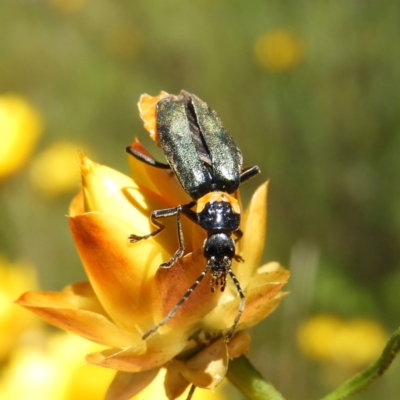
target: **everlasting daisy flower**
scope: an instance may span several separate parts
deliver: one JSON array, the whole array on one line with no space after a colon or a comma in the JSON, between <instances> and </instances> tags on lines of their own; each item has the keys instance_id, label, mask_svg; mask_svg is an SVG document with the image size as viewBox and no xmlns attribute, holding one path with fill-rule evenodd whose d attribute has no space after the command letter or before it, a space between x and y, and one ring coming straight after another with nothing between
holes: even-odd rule
<instances>
[{"instance_id":1,"label":"everlasting daisy flower","mask_svg":"<svg viewBox=\"0 0 400 400\"><path fill-rule=\"evenodd\" d=\"M0 363L4 363L10 356L10 353L24 340L24 336L29 336L29 334L36 331L39 327L38 320L31 314L22 309L16 309L12 302L21 292L28 289L37 288L37 279L34 267L28 263L21 261L10 263L6 259L1 253L0 255Z\"/></svg>"},{"instance_id":2,"label":"everlasting daisy flower","mask_svg":"<svg viewBox=\"0 0 400 400\"><path fill-rule=\"evenodd\" d=\"M352 370L356 370L368 364L378 357L385 345L387 340L387 334L383 328L377 321L359 318L346 321L338 317L327 314L314 315L300 326L298 333L298 341L301 351L310 358L325 364L338 365L342 368L346 368Z\"/></svg>"},{"instance_id":3,"label":"everlasting daisy flower","mask_svg":"<svg viewBox=\"0 0 400 400\"><path fill-rule=\"evenodd\" d=\"M211 293L209 273L170 320L145 340L141 337L163 319L184 295L206 266L202 247L206 234L199 226L183 218L183 231L185 239L185 255L170 268L159 268L160 264L170 259L177 249L176 221L166 221L166 229L158 235L135 243L128 242L128 235L144 235L154 230L149 217L153 210L169 208L188 203L190 199L171 172L154 168L133 158L129 159L132 178L105 166L96 164L80 153L79 157L82 180L82 189L71 203L69 218L70 227L89 281L68 286L61 292L33 292L22 294L17 303L34 312L54 325L106 346L106 350L87 355L86 359L88 363L119 371L108 392L108 399L119 398L122 392L133 396L147 386L157 375L161 366L167 369L164 386L169 399L175 399L191 384L201 388L213 389L224 378L230 360L247 352L250 340L244 329L255 325L272 312L284 296L280 289L286 284L289 273L274 262L258 267L265 241L267 183L262 184L256 191L242 217L241 228L244 233L235 250L245 261L240 263L233 260L232 268L246 296L246 306L232 339L228 344L224 339L237 314L240 301L235 285L229 280L224 292ZM136 140L131 146L146 154L140 143ZM146 129L152 126L149 114L144 118Z\"/></svg>"},{"instance_id":4,"label":"everlasting daisy flower","mask_svg":"<svg viewBox=\"0 0 400 400\"><path fill-rule=\"evenodd\" d=\"M43 124L42 117L36 109L32 106L28 100L21 96L16 94L4 94L0 96L0 137L1 141L0 152L0 179L3 179L20 169L28 159L36 145L38 139L43 130Z\"/></svg>"},{"instance_id":5,"label":"everlasting daisy flower","mask_svg":"<svg viewBox=\"0 0 400 400\"><path fill-rule=\"evenodd\" d=\"M278 29L276 30L266 32L259 37L256 42L254 47L254 51L257 62L263 67L273 72L282 72L290 70L298 66L304 57L304 46L303 41L300 37L285 29Z\"/></svg>"},{"instance_id":6,"label":"everlasting daisy flower","mask_svg":"<svg viewBox=\"0 0 400 400\"><path fill-rule=\"evenodd\" d=\"M42 195L50 197L55 197L63 195L67 193L76 191L79 185L79 174L75 167L76 152L80 145L74 143L63 141L59 141L53 143L35 157L29 169L29 179L32 186Z\"/></svg>"}]
</instances>

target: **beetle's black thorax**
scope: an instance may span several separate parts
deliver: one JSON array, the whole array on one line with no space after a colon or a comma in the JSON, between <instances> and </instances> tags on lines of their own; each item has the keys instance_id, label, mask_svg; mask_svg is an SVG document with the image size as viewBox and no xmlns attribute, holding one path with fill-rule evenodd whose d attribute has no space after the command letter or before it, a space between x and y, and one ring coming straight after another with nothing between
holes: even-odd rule
<instances>
[{"instance_id":1,"label":"beetle's black thorax","mask_svg":"<svg viewBox=\"0 0 400 400\"><path fill-rule=\"evenodd\" d=\"M211 192L204 196L198 200L196 212L199 225L204 229L208 231L221 231L232 232L237 230L240 225L240 208L237 200L233 197L223 192Z\"/></svg>"}]
</instances>

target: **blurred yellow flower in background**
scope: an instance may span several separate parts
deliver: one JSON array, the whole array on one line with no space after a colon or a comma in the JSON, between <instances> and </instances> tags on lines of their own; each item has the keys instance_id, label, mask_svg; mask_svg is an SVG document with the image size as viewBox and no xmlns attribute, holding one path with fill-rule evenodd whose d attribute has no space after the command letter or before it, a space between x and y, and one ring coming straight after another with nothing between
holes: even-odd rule
<instances>
[{"instance_id":1,"label":"blurred yellow flower in background","mask_svg":"<svg viewBox=\"0 0 400 400\"><path fill-rule=\"evenodd\" d=\"M17 171L28 159L36 145L38 139L43 130L43 122L40 113L32 106L28 100L21 96L16 94L5 94L0 96L0 180Z\"/></svg>"},{"instance_id":2,"label":"blurred yellow flower in background","mask_svg":"<svg viewBox=\"0 0 400 400\"><path fill-rule=\"evenodd\" d=\"M83 146L73 143L64 141L60 141L52 144L36 156L33 160L29 170L29 179L32 186L42 194L51 197L60 196L78 189L80 181L80 177L76 167L78 162L77 150L81 149Z\"/></svg>"},{"instance_id":3,"label":"blurred yellow flower in background","mask_svg":"<svg viewBox=\"0 0 400 400\"><path fill-rule=\"evenodd\" d=\"M84 363L83 358L84 354L95 349L99 346L73 335L65 333L44 336L42 347L37 344L21 346L13 354L8 365L4 368L0 382L0 399L5 400L31 400L35 399L46 400L103 400L105 390L113 378L115 372L107 369L99 369Z\"/></svg>"},{"instance_id":4,"label":"blurred yellow flower in background","mask_svg":"<svg viewBox=\"0 0 400 400\"><path fill-rule=\"evenodd\" d=\"M190 384L203 388L213 389L221 382L227 371L229 359L238 357L246 352L251 339L243 330L256 324L273 312L285 295L281 290L289 278L289 272L273 261L258 268L265 242L267 183L261 185L256 191L242 217L241 227L245 236L237 243L237 250L246 262L233 262L232 267L246 295L246 306L231 342L226 343L223 335L229 331L237 314L240 301L234 282L229 280L224 292L210 293L210 273L171 319L146 340L142 339L143 334L164 318L183 296L204 269L205 261L202 248L206 233L199 226L186 219L182 220L187 254L169 269L158 267L174 254L177 246L175 234L176 224L175 220L166 222L166 233L133 244L128 241L128 234L143 235L153 230L149 216L152 210L169 208L188 203L188 196L170 171L156 169L135 159L129 159L133 179L105 166L93 162L81 154L80 162L82 189L70 205L70 227L80 256L90 281L71 285L60 292L28 292L20 297L17 303L37 314L52 324L106 346L107 350L86 355L88 363L119 371L109 390L108 399L118 398L121 393L137 394L155 379L161 367L166 367L165 389L170 399L178 398ZM132 146L143 151L140 143L136 140Z\"/></svg>"},{"instance_id":5,"label":"blurred yellow flower in background","mask_svg":"<svg viewBox=\"0 0 400 400\"><path fill-rule=\"evenodd\" d=\"M88 0L48 0L52 7L60 13L63 14L72 14L81 10L88 2Z\"/></svg>"},{"instance_id":6,"label":"blurred yellow flower in background","mask_svg":"<svg viewBox=\"0 0 400 400\"><path fill-rule=\"evenodd\" d=\"M386 343L388 335L380 324L374 320L357 318L359 319L344 320L334 316L322 314L311 318L300 326L298 332L298 341L300 348L306 356L319 362L335 364L342 368L353 369L358 369L375 360L381 353Z\"/></svg>"},{"instance_id":7,"label":"blurred yellow flower in background","mask_svg":"<svg viewBox=\"0 0 400 400\"><path fill-rule=\"evenodd\" d=\"M28 312L15 306L14 301L21 291L30 290L37 288L37 279L34 267L26 263L22 262L9 263L0 254L0 363L5 361L16 346L24 339L22 335L28 336L30 331L37 329L40 325L39 321L31 316Z\"/></svg>"},{"instance_id":8,"label":"blurred yellow flower in background","mask_svg":"<svg viewBox=\"0 0 400 400\"><path fill-rule=\"evenodd\" d=\"M283 72L295 68L302 60L304 56L304 47L303 40L290 31L283 29L278 29L271 31L267 31L258 38L255 44L254 49L256 60L261 66L273 72Z\"/></svg>"},{"instance_id":9,"label":"blurred yellow flower in background","mask_svg":"<svg viewBox=\"0 0 400 400\"><path fill-rule=\"evenodd\" d=\"M120 24L116 26L111 26L106 30L104 38L104 46L108 53L119 60L126 61L135 59L140 52L143 46L143 39L139 31L135 29L129 24Z\"/></svg>"}]
</instances>

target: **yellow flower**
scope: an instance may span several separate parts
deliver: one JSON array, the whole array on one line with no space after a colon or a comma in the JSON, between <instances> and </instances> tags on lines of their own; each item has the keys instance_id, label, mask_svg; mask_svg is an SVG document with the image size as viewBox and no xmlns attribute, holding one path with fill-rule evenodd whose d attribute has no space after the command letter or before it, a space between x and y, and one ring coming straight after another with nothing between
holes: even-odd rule
<instances>
[{"instance_id":1,"label":"yellow flower","mask_svg":"<svg viewBox=\"0 0 400 400\"><path fill-rule=\"evenodd\" d=\"M273 72L280 72L289 70L297 66L303 58L304 52L304 47L301 39L289 31L282 29L279 29L267 32L260 36L256 42L254 48L254 50L257 62L262 66Z\"/></svg>"},{"instance_id":2,"label":"yellow flower","mask_svg":"<svg viewBox=\"0 0 400 400\"><path fill-rule=\"evenodd\" d=\"M82 357L89 351L93 351L99 346L73 335L65 333L60 333L49 337L42 335L41 340L47 340L45 346L40 346L33 344L21 346L13 354L8 365L4 368L0 382L0 399L5 400L26 400L30 399L51 400L88 400L88 392L90 400L100 400L104 399L104 393L113 378L114 372L110 370L97 368L85 364Z\"/></svg>"},{"instance_id":3,"label":"yellow flower","mask_svg":"<svg viewBox=\"0 0 400 400\"><path fill-rule=\"evenodd\" d=\"M43 129L43 124L41 116L35 108L24 98L18 95L12 94L0 96L0 136L1 140L0 153L0 179L3 179L16 171L26 162L36 144L37 140Z\"/></svg>"},{"instance_id":4,"label":"yellow flower","mask_svg":"<svg viewBox=\"0 0 400 400\"><path fill-rule=\"evenodd\" d=\"M87 0L48 0L51 5L56 10L62 14L66 14L67 15L72 14L79 11L86 6L87 2Z\"/></svg>"},{"instance_id":5,"label":"yellow flower","mask_svg":"<svg viewBox=\"0 0 400 400\"><path fill-rule=\"evenodd\" d=\"M79 187L79 174L75 167L77 162L77 150L81 146L68 142L59 141L52 144L39 154L33 161L29 171L29 178L32 186L44 195L52 197L59 196L69 192L74 191Z\"/></svg>"},{"instance_id":6,"label":"yellow flower","mask_svg":"<svg viewBox=\"0 0 400 400\"><path fill-rule=\"evenodd\" d=\"M35 271L31 265L22 262L8 263L0 254L0 362L3 362L22 339L23 333L27 334L31 330L35 330L38 326L37 320L29 313L22 309L18 309L14 306L13 301L22 291L37 287L37 281Z\"/></svg>"},{"instance_id":7,"label":"yellow flower","mask_svg":"<svg viewBox=\"0 0 400 400\"><path fill-rule=\"evenodd\" d=\"M106 30L103 42L106 50L109 53L117 59L121 61L129 61L135 59L139 54L143 46L143 37L137 29L133 29L131 24L122 24L119 19L117 26L111 26Z\"/></svg>"},{"instance_id":8,"label":"yellow flower","mask_svg":"<svg viewBox=\"0 0 400 400\"><path fill-rule=\"evenodd\" d=\"M209 274L171 319L144 341L141 337L167 315L204 269L205 261L202 248L205 232L192 222L184 220L183 225L187 254L169 269L159 268L160 264L170 259L178 245L175 237L176 221L166 221L167 229L159 235L133 244L126 239L129 234L144 235L153 229L149 216L152 210L169 208L188 203L188 197L170 171L156 169L135 159L130 159L133 179L105 166L99 165L80 155L82 189L72 202L70 209L70 225L76 245L90 281L69 286L61 292L32 292L22 295L17 302L57 326L109 347L106 351L89 354L86 358L89 363L120 371L110 388L110 393L128 392L133 396L154 380L161 366L167 367L165 387L170 399L179 396L190 383L201 388L214 388L225 376L229 358L237 357L246 352L250 341L248 334L240 331L256 324L272 312L284 296L280 290L286 284L289 273L276 263L270 263L258 268L265 240L267 183L260 185L243 215L241 225L244 235L237 245L238 253L245 259L243 263L234 262L232 267L246 295L246 306L231 342L227 344L223 336L230 329L237 314L240 300L235 286L230 280L224 292L211 293ZM136 141L133 146L141 149L140 143Z\"/></svg>"},{"instance_id":9,"label":"yellow flower","mask_svg":"<svg viewBox=\"0 0 400 400\"><path fill-rule=\"evenodd\" d=\"M376 321L360 318L346 321L334 316L321 314L313 317L300 326L298 333L298 339L299 345L303 352L309 357L318 361L335 364L349 369L359 368L375 360L380 354L386 343L387 335L383 328Z\"/></svg>"}]
</instances>

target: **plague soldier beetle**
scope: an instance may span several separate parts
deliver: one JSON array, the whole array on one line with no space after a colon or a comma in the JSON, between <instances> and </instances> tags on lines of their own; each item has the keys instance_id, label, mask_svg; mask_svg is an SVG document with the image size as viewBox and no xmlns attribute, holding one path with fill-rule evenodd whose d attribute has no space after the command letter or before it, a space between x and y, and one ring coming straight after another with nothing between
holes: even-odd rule
<instances>
[{"instance_id":1,"label":"plague soldier beetle","mask_svg":"<svg viewBox=\"0 0 400 400\"><path fill-rule=\"evenodd\" d=\"M171 259L159 266L163 268L170 268L184 253L185 246L181 223L181 213L205 230L207 234L203 247L203 254L207 261L205 269L167 316L143 336L144 340L172 318L209 271L211 272L211 291L215 292L215 286L220 285L220 290L224 291L226 284L226 276L229 274L235 284L241 300L238 313L226 337L226 341L230 341L244 309L245 297L238 281L231 268L232 259L243 261L240 255L235 254L235 243L244 235L240 229L240 207L238 201L232 194L239 188L240 184L250 179L260 172L258 166L242 169L243 160L241 152L232 138L223 126L216 112L196 96L183 90L179 95L169 95L163 91L155 101L155 137L163 151L168 164L159 162L130 146L126 149L129 154L153 167L172 170L183 188L193 199L190 203L171 208L152 211L151 220L156 229L147 235L141 236L131 234L128 238L131 243L154 236L161 232L164 228L161 218L176 216L179 247Z\"/></svg>"}]
</instances>

